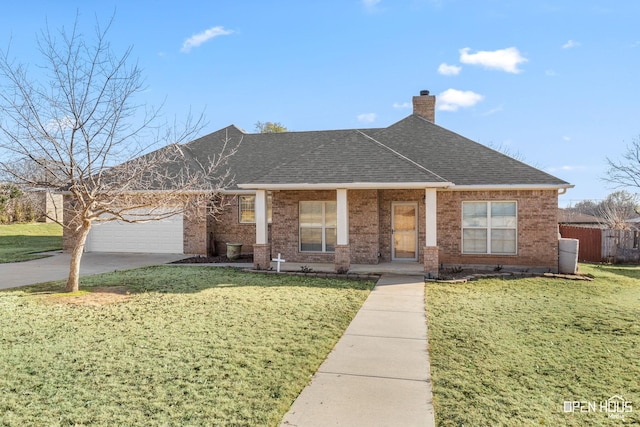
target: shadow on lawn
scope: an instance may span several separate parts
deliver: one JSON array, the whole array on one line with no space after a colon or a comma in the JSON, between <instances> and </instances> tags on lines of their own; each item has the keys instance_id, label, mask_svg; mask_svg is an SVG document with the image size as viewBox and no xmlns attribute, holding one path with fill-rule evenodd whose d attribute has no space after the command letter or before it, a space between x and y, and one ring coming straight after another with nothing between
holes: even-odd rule
<instances>
[{"instance_id":1,"label":"shadow on lawn","mask_svg":"<svg viewBox=\"0 0 640 427\"><path fill-rule=\"evenodd\" d=\"M62 249L62 236L34 236L12 235L0 236L0 263L19 262L32 260L49 256L43 253Z\"/></svg>"},{"instance_id":2,"label":"shadow on lawn","mask_svg":"<svg viewBox=\"0 0 640 427\"><path fill-rule=\"evenodd\" d=\"M356 280L344 278L329 278L272 274L264 274L248 272L233 267L161 266L153 266L80 278L80 292L105 292L105 289L118 289L120 293L124 289L132 294L143 293L185 294L195 293L214 288L259 287L302 287L344 289L371 290L376 282L364 280ZM58 294L64 291L65 281L54 281L12 289L22 291L29 295L37 295Z\"/></svg>"},{"instance_id":3,"label":"shadow on lawn","mask_svg":"<svg viewBox=\"0 0 640 427\"><path fill-rule=\"evenodd\" d=\"M640 279L640 265L593 265L597 269L601 269L602 271L634 279Z\"/></svg>"}]
</instances>

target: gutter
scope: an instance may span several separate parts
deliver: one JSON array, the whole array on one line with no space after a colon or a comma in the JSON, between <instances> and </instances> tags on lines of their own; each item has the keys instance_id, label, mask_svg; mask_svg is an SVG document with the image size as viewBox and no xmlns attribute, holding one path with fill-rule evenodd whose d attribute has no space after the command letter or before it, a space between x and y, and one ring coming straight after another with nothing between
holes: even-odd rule
<instances>
[{"instance_id":1,"label":"gutter","mask_svg":"<svg viewBox=\"0 0 640 427\"><path fill-rule=\"evenodd\" d=\"M452 182L407 182L385 183L362 182L360 183L319 183L273 184L258 184L254 183L238 184L239 189L268 190L326 190L349 189L414 189L437 188L448 188L454 185Z\"/></svg>"}]
</instances>

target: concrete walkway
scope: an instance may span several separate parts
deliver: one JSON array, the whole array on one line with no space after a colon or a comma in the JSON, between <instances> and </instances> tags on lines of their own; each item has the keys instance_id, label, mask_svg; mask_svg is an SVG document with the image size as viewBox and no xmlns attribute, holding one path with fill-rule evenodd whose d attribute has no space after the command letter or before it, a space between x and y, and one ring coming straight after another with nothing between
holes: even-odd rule
<instances>
[{"instance_id":1,"label":"concrete walkway","mask_svg":"<svg viewBox=\"0 0 640 427\"><path fill-rule=\"evenodd\" d=\"M405 276L383 275L343 336L291 407L282 422L282 427L345 426L435 426L427 345L427 330L424 297L424 279L420 276Z\"/></svg>"},{"instance_id":2,"label":"concrete walkway","mask_svg":"<svg viewBox=\"0 0 640 427\"><path fill-rule=\"evenodd\" d=\"M70 259L70 253L55 252L52 256L35 260L15 263L0 264L0 289L4 289L34 284L49 281L66 279L69 273ZM80 275L84 276L161 264L172 262L187 257L181 254L108 253L84 253L81 262Z\"/></svg>"}]
</instances>

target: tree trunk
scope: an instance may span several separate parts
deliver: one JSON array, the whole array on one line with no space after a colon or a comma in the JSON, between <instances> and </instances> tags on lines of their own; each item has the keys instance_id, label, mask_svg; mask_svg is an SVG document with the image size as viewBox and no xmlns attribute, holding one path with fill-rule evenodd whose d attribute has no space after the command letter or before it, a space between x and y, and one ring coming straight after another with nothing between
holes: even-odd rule
<instances>
[{"instance_id":1,"label":"tree trunk","mask_svg":"<svg viewBox=\"0 0 640 427\"><path fill-rule=\"evenodd\" d=\"M83 254L87 237L92 224L85 221L78 232L78 236L74 247L71 254L70 268L67 283L65 288L65 292L77 292L79 289L79 275L81 259Z\"/></svg>"}]
</instances>

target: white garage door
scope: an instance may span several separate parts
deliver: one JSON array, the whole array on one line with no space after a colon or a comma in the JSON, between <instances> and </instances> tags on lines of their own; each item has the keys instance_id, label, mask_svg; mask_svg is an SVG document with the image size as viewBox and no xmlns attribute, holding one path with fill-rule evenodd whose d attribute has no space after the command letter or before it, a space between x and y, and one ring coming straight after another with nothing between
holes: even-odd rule
<instances>
[{"instance_id":1,"label":"white garage door","mask_svg":"<svg viewBox=\"0 0 640 427\"><path fill-rule=\"evenodd\" d=\"M144 223L129 223L120 221L94 222L87 238L85 252L122 252L145 253L183 253L183 215L177 215L160 221L152 221Z\"/></svg>"}]
</instances>

